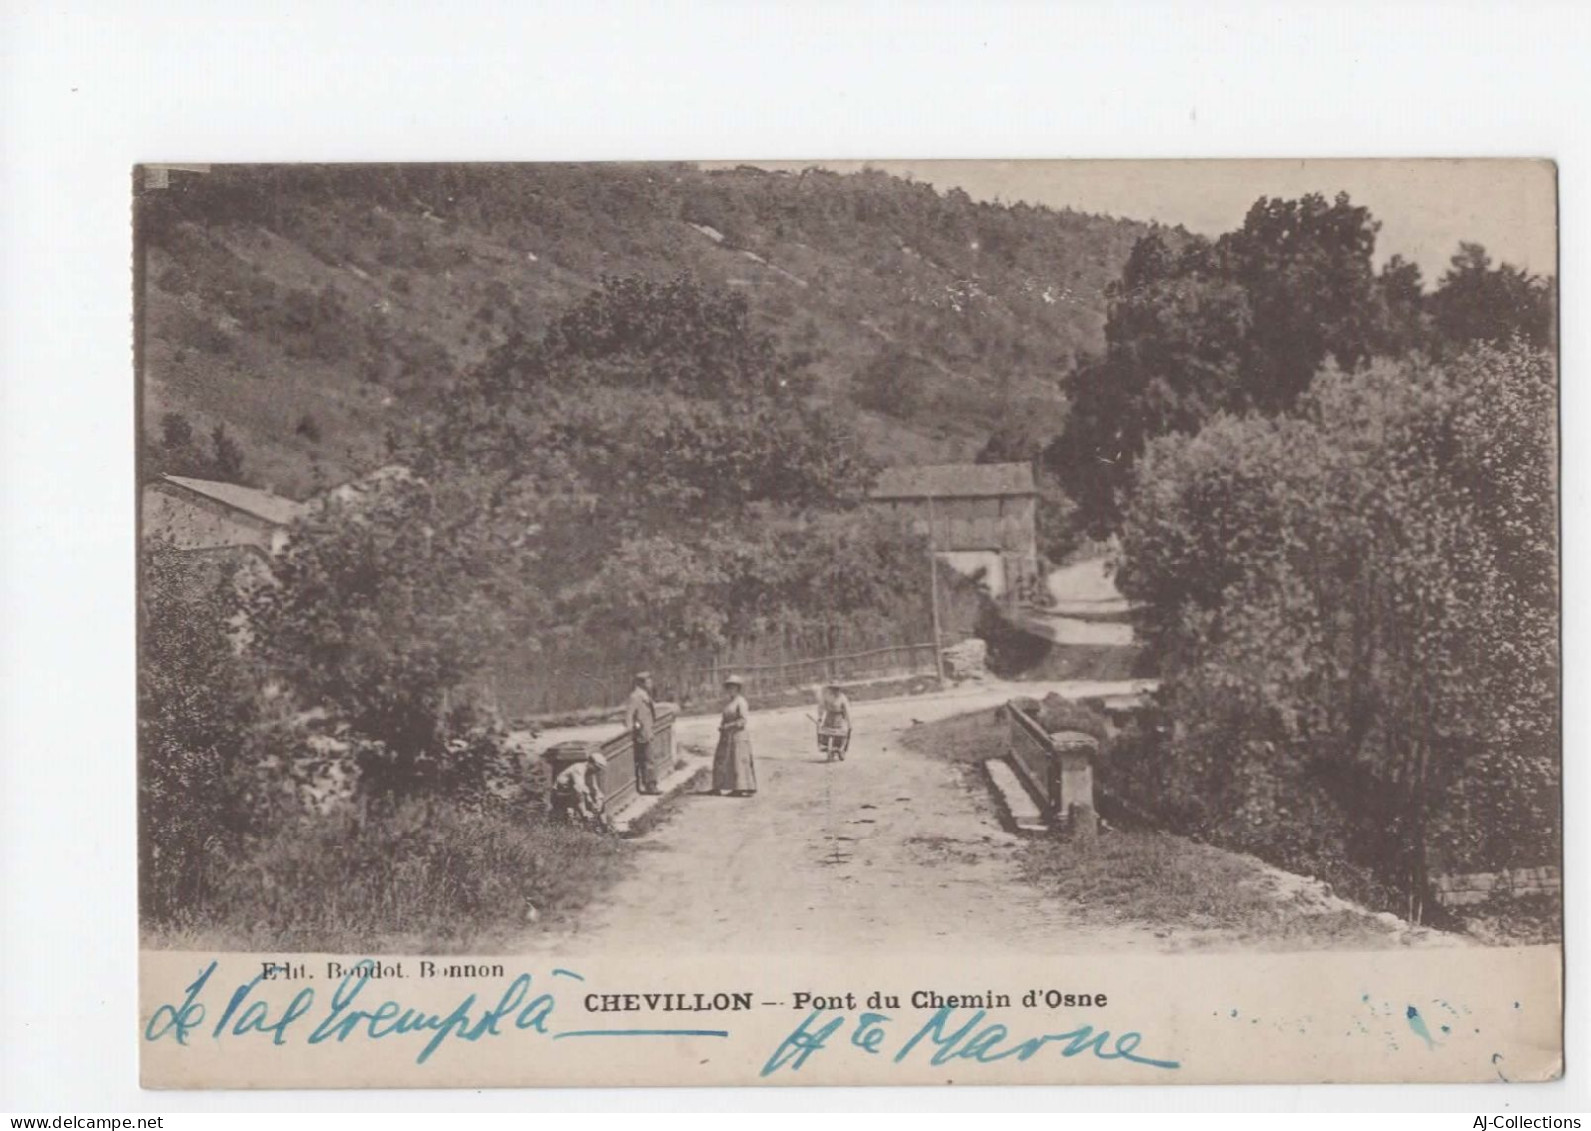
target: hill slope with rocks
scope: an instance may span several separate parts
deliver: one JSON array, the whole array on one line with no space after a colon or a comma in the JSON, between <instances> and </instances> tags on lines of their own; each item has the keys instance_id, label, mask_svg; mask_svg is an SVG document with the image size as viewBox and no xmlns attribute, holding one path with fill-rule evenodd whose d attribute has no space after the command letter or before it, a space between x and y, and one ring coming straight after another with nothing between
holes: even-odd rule
<instances>
[{"instance_id":1,"label":"hill slope with rocks","mask_svg":"<svg viewBox=\"0 0 1591 1131\"><path fill-rule=\"evenodd\" d=\"M143 428L156 441L179 415L185 435L210 436L218 424L242 456L241 479L298 497L383 464L389 434L437 404L453 374L517 334L532 338L606 275L693 276L745 295L756 320L815 375L815 396L853 418L870 454L883 464L971 459L994 430L1013 422L1057 432L1067 411L1058 381L1080 355L1102 346L1106 290L1149 225L1063 210L989 203L873 171L847 175L654 165L216 166L207 175L171 175L169 188L141 190L137 216L145 295L142 310Z\"/></svg>"}]
</instances>

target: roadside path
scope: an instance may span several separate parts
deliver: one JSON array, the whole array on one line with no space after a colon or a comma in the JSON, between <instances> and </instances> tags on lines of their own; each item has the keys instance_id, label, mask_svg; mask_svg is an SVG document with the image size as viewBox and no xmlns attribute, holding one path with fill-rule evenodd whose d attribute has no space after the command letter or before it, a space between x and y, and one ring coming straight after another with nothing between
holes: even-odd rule
<instances>
[{"instance_id":1,"label":"roadside path","mask_svg":"<svg viewBox=\"0 0 1591 1131\"><path fill-rule=\"evenodd\" d=\"M800 707L753 714L751 729L760 792L748 800L694 794L679 799L664 822L638 841L634 870L563 928L529 934L513 952L632 950L659 943L697 953L793 950L802 953L961 947L1034 953L1164 947L1149 927L1081 927L1067 906L1044 895L1021 876L1017 838L1003 829L977 769L902 749L898 737L909 725L994 706L1014 694L1099 694L1124 690L1128 684L992 684L933 695L853 704L855 734L846 762L825 765L817 754L812 724ZM717 719L698 717L677 722L676 743L711 750Z\"/></svg>"}]
</instances>

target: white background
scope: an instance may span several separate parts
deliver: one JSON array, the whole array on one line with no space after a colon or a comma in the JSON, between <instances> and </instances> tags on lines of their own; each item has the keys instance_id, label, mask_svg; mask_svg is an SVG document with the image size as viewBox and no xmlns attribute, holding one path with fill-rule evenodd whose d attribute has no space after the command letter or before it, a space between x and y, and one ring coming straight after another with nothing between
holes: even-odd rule
<instances>
[{"instance_id":1,"label":"white background","mask_svg":"<svg viewBox=\"0 0 1591 1131\"><path fill-rule=\"evenodd\" d=\"M55 3L15 0L0 7L0 303L0 937L0 1110L47 1112L537 1109L940 1109L1549 1111L1586 1108L1585 792L1587 607L1576 583L1585 564L1587 461L1575 440L1586 424L1587 112L1587 19L1573 4L1161 3L594 3L558 5L457 0L432 6L361 3ZM1566 761L1569 923L1568 1079L1541 1087L762 1091L144 1094L136 1082L133 588L130 169L137 161L1441 156L1556 157L1561 166L1564 414Z\"/></svg>"}]
</instances>

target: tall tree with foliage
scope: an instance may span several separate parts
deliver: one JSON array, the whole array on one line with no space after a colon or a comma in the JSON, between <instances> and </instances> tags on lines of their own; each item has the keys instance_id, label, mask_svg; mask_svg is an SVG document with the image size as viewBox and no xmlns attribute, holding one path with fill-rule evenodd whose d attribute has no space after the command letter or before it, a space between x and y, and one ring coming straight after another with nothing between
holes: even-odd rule
<instances>
[{"instance_id":1,"label":"tall tree with foliage","mask_svg":"<svg viewBox=\"0 0 1591 1131\"><path fill-rule=\"evenodd\" d=\"M1280 412L1290 409L1328 358L1347 369L1360 367L1373 355L1417 339L1420 332L1418 269L1395 259L1378 275L1372 261L1379 223L1342 193L1332 201L1314 193L1294 201L1262 198L1249 210L1242 227L1213 241L1192 237L1175 249L1157 233L1142 238L1130 255L1121 279L1109 289L1105 352L1080 364L1067 379L1072 405L1066 429L1047 450L1046 459L1079 505L1082 519L1096 536L1108 532L1119 519L1119 497L1144 446L1156 436L1194 433L1217 412Z\"/></svg>"},{"instance_id":2,"label":"tall tree with foliage","mask_svg":"<svg viewBox=\"0 0 1591 1131\"><path fill-rule=\"evenodd\" d=\"M1287 418L1217 416L1197 435L1153 440L1138 470L1123 531L1120 585L1141 607L1141 631L1160 654L1169 695L1186 732L1167 757L1166 793L1186 806L1182 818L1202 831L1302 866L1319 866L1319 852L1346 853L1406 898L1418 914L1434 850L1450 866L1534 865L1553 858L1557 790L1556 513L1552 359L1517 345L1505 353L1485 348L1442 363L1383 363L1360 373L1328 372ZM1320 817L1301 818L1298 798L1310 798Z\"/></svg>"},{"instance_id":3,"label":"tall tree with foliage","mask_svg":"<svg viewBox=\"0 0 1591 1131\"><path fill-rule=\"evenodd\" d=\"M138 702L138 797L141 906L144 916L165 921L203 900L209 868L218 856L235 849L261 807L250 804L251 779L247 752L258 711L253 677L234 646L234 619L239 609L231 570L218 570L157 540L143 545L140 556Z\"/></svg>"},{"instance_id":4,"label":"tall tree with foliage","mask_svg":"<svg viewBox=\"0 0 1591 1131\"><path fill-rule=\"evenodd\" d=\"M750 639L893 616L912 603L923 605L920 544L909 533L856 509L872 471L848 431L815 403L801 366L752 325L741 298L680 279L610 279L534 340L516 339L455 381L439 417L396 441L396 457L411 471L317 510L298 524L276 571L279 584L257 595L252 615L260 653L305 703L325 705L380 745L389 760L369 768L399 792L450 766L435 756L461 728L452 708L503 656L541 653L557 665L629 661L652 666Z\"/></svg>"},{"instance_id":5,"label":"tall tree with foliage","mask_svg":"<svg viewBox=\"0 0 1591 1131\"><path fill-rule=\"evenodd\" d=\"M273 564L273 584L254 589L249 612L254 652L304 707L325 709L373 742L360 766L368 791L396 796L432 785L453 786L470 767L448 762L445 744L477 721L462 690L488 657L493 643L539 622L538 594L523 558L493 539L499 532L476 521L462 498L423 482L397 478L371 484L350 499L329 499L295 523L286 547Z\"/></svg>"},{"instance_id":6,"label":"tall tree with foliage","mask_svg":"<svg viewBox=\"0 0 1591 1131\"><path fill-rule=\"evenodd\" d=\"M1496 267L1482 245L1463 242L1429 301L1433 326L1440 344L1449 351L1460 350L1475 342L1506 344L1516 336L1531 346L1552 348L1556 315L1556 290L1551 281L1532 276L1506 263Z\"/></svg>"},{"instance_id":7,"label":"tall tree with foliage","mask_svg":"<svg viewBox=\"0 0 1591 1131\"><path fill-rule=\"evenodd\" d=\"M847 514L862 498L874 471L840 417L817 404L803 366L754 325L743 298L682 277L662 282L639 278L611 279L557 320L541 339L512 341L459 381L441 421L418 438L412 450L419 471L470 496L479 522L522 533L524 552L534 556L536 584L551 602L551 629L586 631L655 654L712 648L806 616L823 619L824 595L777 577L838 522L864 545L899 537L889 526ZM877 605L867 587L832 615L860 615Z\"/></svg>"},{"instance_id":8,"label":"tall tree with foliage","mask_svg":"<svg viewBox=\"0 0 1591 1131\"><path fill-rule=\"evenodd\" d=\"M449 397L444 416L415 446L417 468L427 476L437 468L468 466L477 477L494 482L502 498L527 493L582 509L581 522L598 525L612 540L622 533L723 520L761 501L799 508L835 506L859 496L871 471L836 417L810 405L810 380L767 334L753 327L745 300L681 277L663 283L634 277L611 279L565 314L538 340L513 339L462 379Z\"/></svg>"}]
</instances>

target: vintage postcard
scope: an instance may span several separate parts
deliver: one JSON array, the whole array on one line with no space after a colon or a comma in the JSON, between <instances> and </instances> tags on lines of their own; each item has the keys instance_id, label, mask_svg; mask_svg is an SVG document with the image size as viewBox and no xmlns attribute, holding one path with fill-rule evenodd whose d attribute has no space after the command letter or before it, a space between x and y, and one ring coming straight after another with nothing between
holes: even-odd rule
<instances>
[{"instance_id":1,"label":"vintage postcard","mask_svg":"<svg viewBox=\"0 0 1591 1131\"><path fill-rule=\"evenodd\" d=\"M1556 168L1539 160L342 165L145 164L135 171L139 519L138 760L142 1083L156 1088L1542 1081L1563 1071Z\"/></svg>"}]
</instances>

